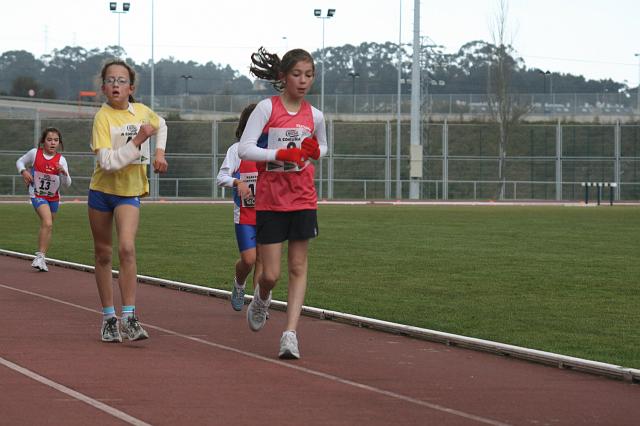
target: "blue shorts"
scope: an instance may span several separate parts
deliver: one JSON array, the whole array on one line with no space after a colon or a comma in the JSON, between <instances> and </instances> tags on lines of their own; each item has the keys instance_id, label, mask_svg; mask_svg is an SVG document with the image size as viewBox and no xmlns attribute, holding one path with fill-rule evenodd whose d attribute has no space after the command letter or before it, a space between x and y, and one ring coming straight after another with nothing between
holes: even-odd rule
<instances>
[{"instance_id":1,"label":"blue shorts","mask_svg":"<svg viewBox=\"0 0 640 426\"><path fill-rule=\"evenodd\" d=\"M36 210L41 206L47 204L48 204L50 209L51 213L57 213L59 206L59 201L50 201L43 198L35 197L31 198L31 200L33 206Z\"/></svg>"},{"instance_id":2,"label":"blue shorts","mask_svg":"<svg viewBox=\"0 0 640 426\"><path fill-rule=\"evenodd\" d=\"M98 191L89 190L88 203L89 207L96 210L104 212L113 212L117 206L128 204L138 208L140 208L140 199L138 196L128 197L119 196Z\"/></svg>"},{"instance_id":3,"label":"blue shorts","mask_svg":"<svg viewBox=\"0 0 640 426\"><path fill-rule=\"evenodd\" d=\"M240 252L250 249L256 248L256 225L239 224L235 224L235 228L236 236L238 247Z\"/></svg>"}]
</instances>

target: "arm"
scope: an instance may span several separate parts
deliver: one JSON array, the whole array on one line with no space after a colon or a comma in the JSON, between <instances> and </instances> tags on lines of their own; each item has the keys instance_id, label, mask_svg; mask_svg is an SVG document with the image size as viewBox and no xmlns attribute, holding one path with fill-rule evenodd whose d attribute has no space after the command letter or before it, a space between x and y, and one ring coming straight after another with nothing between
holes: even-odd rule
<instances>
[{"instance_id":1,"label":"arm","mask_svg":"<svg viewBox=\"0 0 640 426\"><path fill-rule=\"evenodd\" d=\"M166 172L168 168L168 164L165 158L165 153L167 137L168 129L166 125L166 121L162 117L158 116L159 120L159 124L158 129L156 135L156 141L155 158L153 164L154 168L154 172L158 173L162 173Z\"/></svg>"},{"instance_id":2,"label":"arm","mask_svg":"<svg viewBox=\"0 0 640 426\"><path fill-rule=\"evenodd\" d=\"M217 176L216 182L218 186L223 187L227 187L231 188L237 185L236 180L231 174L238 168L240 161L237 152L238 143L234 143L228 150L224 160Z\"/></svg>"},{"instance_id":3,"label":"arm","mask_svg":"<svg viewBox=\"0 0 640 426\"><path fill-rule=\"evenodd\" d=\"M26 153L22 156L16 161L16 167L19 174L33 164L35 160L37 149L33 148Z\"/></svg>"},{"instance_id":4,"label":"arm","mask_svg":"<svg viewBox=\"0 0 640 426\"><path fill-rule=\"evenodd\" d=\"M70 187L72 180L69 173L68 169L68 165L66 160L63 156L62 158L61 156L58 168L59 175L61 176L61 183L66 187Z\"/></svg>"},{"instance_id":5,"label":"arm","mask_svg":"<svg viewBox=\"0 0 640 426\"><path fill-rule=\"evenodd\" d=\"M318 142L320 150L320 157L325 157L328 153L328 147L326 131L326 126L323 113L315 108L312 109L313 113L315 133L316 139Z\"/></svg>"},{"instance_id":6,"label":"arm","mask_svg":"<svg viewBox=\"0 0 640 426\"><path fill-rule=\"evenodd\" d=\"M270 118L272 107L270 98L260 101L250 116L239 143L238 150L238 154L241 159L253 161L272 161L276 159L276 150L265 149L257 146L257 142L262 133L264 127Z\"/></svg>"},{"instance_id":7,"label":"arm","mask_svg":"<svg viewBox=\"0 0 640 426\"><path fill-rule=\"evenodd\" d=\"M28 169L28 166L30 166L34 163L37 150L38 149L34 148L30 150L16 161L16 167L19 173L23 178L26 185L29 185L33 182L33 178L31 174Z\"/></svg>"},{"instance_id":8,"label":"arm","mask_svg":"<svg viewBox=\"0 0 640 426\"><path fill-rule=\"evenodd\" d=\"M136 136L129 142L117 149L113 149L111 143L111 137L109 124L106 118L102 116L98 113L94 122L92 134L92 150L96 153L98 163L102 169L108 172L114 172L120 170L134 161L140 158L140 153L139 146L157 131L151 124L145 124L141 126Z\"/></svg>"}]
</instances>

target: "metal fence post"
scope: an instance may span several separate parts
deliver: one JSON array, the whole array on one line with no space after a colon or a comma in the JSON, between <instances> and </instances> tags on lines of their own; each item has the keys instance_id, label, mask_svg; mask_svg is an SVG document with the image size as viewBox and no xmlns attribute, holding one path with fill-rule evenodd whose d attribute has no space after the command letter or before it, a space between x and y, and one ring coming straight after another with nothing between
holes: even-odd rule
<instances>
[{"instance_id":1,"label":"metal fence post","mask_svg":"<svg viewBox=\"0 0 640 426\"><path fill-rule=\"evenodd\" d=\"M621 143L621 125L618 119L614 128L614 179L615 183L619 183L621 175L620 170ZM618 202L620 199L620 185L616 185L615 190L615 198Z\"/></svg>"},{"instance_id":2,"label":"metal fence post","mask_svg":"<svg viewBox=\"0 0 640 426\"><path fill-rule=\"evenodd\" d=\"M218 192L216 183L216 179L218 172L218 140L219 142L218 133L218 121L214 120L211 125L212 139L212 168L211 166L212 174L212 197L216 200Z\"/></svg>"},{"instance_id":3,"label":"metal fence post","mask_svg":"<svg viewBox=\"0 0 640 426\"><path fill-rule=\"evenodd\" d=\"M391 131L391 123L387 119L386 123L385 134L385 199L390 199L391 187L391 138L392 140Z\"/></svg>"},{"instance_id":4,"label":"metal fence post","mask_svg":"<svg viewBox=\"0 0 640 426\"><path fill-rule=\"evenodd\" d=\"M559 201L563 199L562 188L562 180L563 182L562 173L562 126L559 118L558 120L556 130L556 158L555 162L556 168L555 172L556 174L555 181L556 179L556 200Z\"/></svg>"}]
</instances>

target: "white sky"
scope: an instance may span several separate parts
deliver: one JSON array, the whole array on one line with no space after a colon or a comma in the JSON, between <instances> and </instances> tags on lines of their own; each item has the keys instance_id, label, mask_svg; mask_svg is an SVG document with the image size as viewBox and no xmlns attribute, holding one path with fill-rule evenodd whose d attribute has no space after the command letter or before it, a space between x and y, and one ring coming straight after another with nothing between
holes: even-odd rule
<instances>
[{"instance_id":1,"label":"white sky","mask_svg":"<svg viewBox=\"0 0 640 426\"><path fill-rule=\"evenodd\" d=\"M131 11L118 15L109 11L108 0L4 0L0 20L0 53L10 50L26 50L38 56L71 44L89 49L118 44L118 16L121 21L120 41L129 56L140 62L151 58L151 4L155 9L155 60L172 57L180 60L228 64L247 76L250 54L263 45L269 50L282 53L291 48L299 47L312 51L322 46L322 21L313 16L313 8L336 8L335 16L325 21L325 46L337 46L349 43L399 41L400 2L402 6L402 43L411 43L413 38L413 0L130 0ZM635 53L640 52L640 0L509 0L509 17L512 43L528 66L556 72L570 73L596 79L609 78L633 87L638 86L640 67ZM421 35L427 35L448 52L455 52L464 43L474 40L492 41L490 25L497 8L497 0L421 0ZM118 1L118 11L122 8L122 1Z\"/></svg>"}]
</instances>

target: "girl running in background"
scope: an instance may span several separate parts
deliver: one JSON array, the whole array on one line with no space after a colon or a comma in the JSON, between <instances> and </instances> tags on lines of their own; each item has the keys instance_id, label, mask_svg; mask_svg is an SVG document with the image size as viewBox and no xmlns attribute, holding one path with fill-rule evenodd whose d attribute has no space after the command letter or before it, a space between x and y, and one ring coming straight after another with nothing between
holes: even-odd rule
<instances>
[{"instance_id":1,"label":"girl running in background","mask_svg":"<svg viewBox=\"0 0 640 426\"><path fill-rule=\"evenodd\" d=\"M252 65L250 71L258 78L269 81L281 94L259 102L249 119L237 150L241 159L257 162L258 174L257 182L256 215L258 256L262 264L262 270L252 301L248 307L247 318L251 330L258 331L264 326L271 299L271 291L279 280L283 242L288 240L288 290L287 323L280 341L279 358L300 358L296 331L306 290L308 265L307 256L309 239L318 236L317 213L317 197L314 181L314 166L308 159L317 159L327 153L326 131L323 114L303 99L314 81L315 68L312 56L302 49L295 49L288 52L281 58L262 49L252 55Z\"/></svg>"},{"instance_id":2,"label":"girl running in background","mask_svg":"<svg viewBox=\"0 0 640 426\"><path fill-rule=\"evenodd\" d=\"M31 266L44 272L48 272L45 258L51 239L53 227L53 221L58 210L60 197L59 190L61 184L68 188L71 184L71 180L66 159L58 151L58 147L64 148L61 133L57 128L49 127L44 130L39 141L39 147L30 150L16 161L16 167L28 188L32 204L40 219L40 226L38 238L38 250L35 254L36 256Z\"/></svg>"},{"instance_id":3,"label":"girl running in background","mask_svg":"<svg viewBox=\"0 0 640 426\"><path fill-rule=\"evenodd\" d=\"M165 173L168 166L164 156L167 134L165 120L145 105L135 102L132 96L135 89L135 71L122 60L114 60L105 64L101 70L102 90L107 99L95 116L93 124L91 148L96 155L96 164L90 184L88 200L88 215L94 241L95 259L95 276L103 311L101 338L103 342L122 342L121 330L129 340L141 340L149 337L138 321L135 308L136 298L137 270L135 242L139 221L140 198L149 194L149 184L147 176L147 165L150 161L149 138L156 133L157 146L153 166L156 173ZM118 281L122 305L120 328L115 313L112 280L112 225L115 220L120 266Z\"/></svg>"},{"instance_id":4,"label":"girl running in background","mask_svg":"<svg viewBox=\"0 0 640 426\"><path fill-rule=\"evenodd\" d=\"M235 263L235 275L231 298L231 304L234 310L241 311L244 304L245 285L247 277L255 265L253 280L254 289L261 269L260 264L256 262L256 224L255 201L255 186L258 173L255 162L240 159L238 155L238 141L229 147L217 177L217 186L233 188L234 200L234 218L236 238L241 258ZM248 119L250 115L255 108L257 104L250 104L243 110L235 133L236 139L240 140Z\"/></svg>"}]
</instances>

